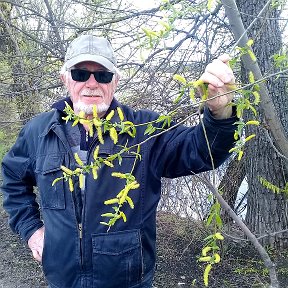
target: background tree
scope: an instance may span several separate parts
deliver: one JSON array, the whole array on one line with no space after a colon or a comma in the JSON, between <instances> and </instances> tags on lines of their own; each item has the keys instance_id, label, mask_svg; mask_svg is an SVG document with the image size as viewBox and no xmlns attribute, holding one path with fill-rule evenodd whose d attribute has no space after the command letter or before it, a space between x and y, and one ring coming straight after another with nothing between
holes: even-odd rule
<instances>
[{"instance_id":1,"label":"background tree","mask_svg":"<svg viewBox=\"0 0 288 288\"><path fill-rule=\"evenodd\" d=\"M247 128L247 134L256 133L257 137L256 140L247 145L247 154L245 163L245 167L248 183L247 206L247 213L246 220L250 228L259 236L268 235L261 239L263 243L277 247L287 247L288 241L288 217L287 219L288 205L287 196L283 193L274 193L261 184L260 177L265 179L279 187L284 188L287 182L287 160L280 156L274 145L269 132L269 127L265 127L265 120L262 109L258 109L259 117L262 121L262 125L258 128ZM266 12L252 27L248 32L249 37L255 40L253 48L263 75L268 75L278 72L281 68L275 60L278 56L282 55L285 48L282 41L281 28L282 25L279 19L280 10L278 5L274 5L269 7ZM287 78L281 76L267 79L267 85L271 99L276 109L279 118L284 128L287 137L288 127L287 108L288 110L287 87ZM237 4L241 13L243 21L247 26L252 22L252 17L243 12L248 10L251 14L258 15L265 3L256 0L248 1L238 0ZM247 72L243 67L242 77L243 83L247 82ZM251 118L251 113L247 113L244 118L247 120ZM284 230L287 232L277 233L273 233Z\"/></svg>"}]
</instances>

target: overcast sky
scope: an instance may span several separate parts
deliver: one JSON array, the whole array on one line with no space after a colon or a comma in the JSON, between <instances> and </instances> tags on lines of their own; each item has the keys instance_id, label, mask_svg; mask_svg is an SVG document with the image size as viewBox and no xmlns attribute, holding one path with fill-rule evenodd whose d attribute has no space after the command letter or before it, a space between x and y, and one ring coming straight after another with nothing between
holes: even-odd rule
<instances>
[{"instance_id":1,"label":"overcast sky","mask_svg":"<svg viewBox=\"0 0 288 288\"><path fill-rule=\"evenodd\" d=\"M156 6L155 2L158 3L161 1L157 0L153 1L155 0L127 0L127 2L131 3L136 7L142 9L148 9L153 7Z\"/></svg>"}]
</instances>

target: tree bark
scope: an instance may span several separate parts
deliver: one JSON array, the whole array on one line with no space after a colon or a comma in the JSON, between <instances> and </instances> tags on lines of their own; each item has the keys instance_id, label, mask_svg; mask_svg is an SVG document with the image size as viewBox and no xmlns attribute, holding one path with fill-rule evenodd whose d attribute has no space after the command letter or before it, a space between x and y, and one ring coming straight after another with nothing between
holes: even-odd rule
<instances>
[{"instance_id":1,"label":"tree bark","mask_svg":"<svg viewBox=\"0 0 288 288\"><path fill-rule=\"evenodd\" d=\"M259 236L267 234L271 236L261 238L262 244L280 248L288 247L288 233L283 232L272 236L273 232L285 230L288 228L288 203L283 193L275 194L260 184L259 177L262 177L277 186L283 188L287 180L287 162L279 157L279 155L271 145L266 133L260 128L249 127L246 131L247 135L254 133L258 136L254 141L249 141L245 151L246 155L245 167L249 189L248 192L246 221L250 229ZM248 36L254 40L254 44L253 49L257 58L262 74L269 74L276 73L277 69L273 65L272 56L280 51L282 46L281 34L277 20L280 12L270 6L266 13L258 20L248 32ZM276 113L282 124L286 138L288 133L287 116L288 99L287 96L287 86L284 78L275 78L267 80L267 86L270 97L276 109ZM237 5L242 16L243 24L247 27L263 7L265 3L260 0L238 0ZM243 83L247 83L247 71L243 67L242 74L242 79ZM265 111L258 109L259 117L264 123ZM251 119L252 115L248 113L245 116L245 120Z\"/></svg>"},{"instance_id":2,"label":"tree bark","mask_svg":"<svg viewBox=\"0 0 288 288\"><path fill-rule=\"evenodd\" d=\"M241 157L243 158L239 161L235 158L231 160L221 181L218 189L222 192L222 196L224 199L235 212L235 206L238 192L241 185L244 179L246 174L245 171L244 162L246 157ZM222 219L224 223L228 224L229 222L230 224L231 219L226 211L223 211Z\"/></svg>"},{"instance_id":3,"label":"tree bark","mask_svg":"<svg viewBox=\"0 0 288 288\"><path fill-rule=\"evenodd\" d=\"M233 33L240 47L244 47L252 51L252 49L246 45L249 33L255 31L256 26L262 23L268 24L263 17L263 12L268 10L272 7L268 5L271 1L270 0L263 6L262 2L258 0L257 6L252 12L254 16L243 14L243 21L242 20L235 1L233 0L222 0L228 16ZM275 144L281 153L288 159L288 142L287 135L285 132L276 110L272 99L265 83L260 81L258 84L260 88L261 102L259 107L265 119L265 123L273 137ZM271 71L261 71L258 62L263 66L258 57L258 61L253 61L248 53L242 56L242 61L246 70L253 73L256 81L262 80L264 72L268 72L268 74L272 74ZM278 26L278 38L281 42L281 35ZM268 42L262 43L264 47L271 44ZM245 29L243 24L245 20L248 32ZM249 0L247 5L253 4ZM237 2L238 6L242 4ZM270 38L266 34L266 38ZM278 52L280 50L274 49ZM259 49L259 41L258 44L257 42ZM261 27L261 31L263 31Z\"/></svg>"}]
</instances>

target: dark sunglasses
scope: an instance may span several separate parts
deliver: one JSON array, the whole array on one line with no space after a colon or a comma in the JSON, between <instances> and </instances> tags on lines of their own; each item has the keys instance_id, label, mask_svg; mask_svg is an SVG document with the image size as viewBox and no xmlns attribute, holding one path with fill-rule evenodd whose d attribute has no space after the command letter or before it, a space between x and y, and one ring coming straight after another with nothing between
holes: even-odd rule
<instances>
[{"instance_id":1,"label":"dark sunglasses","mask_svg":"<svg viewBox=\"0 0 288 288\"><path fill-rule=\"evenodd\" d=\"M91 72L86 70L78 69L72 69L71 71L71 75L73 80L79 82L85 82L89 79L91 74L93 74L95 79L98 83L110 83L112 80L114 74L112 72L106 71L99 71Z\"/></svg>"}]
</instances>

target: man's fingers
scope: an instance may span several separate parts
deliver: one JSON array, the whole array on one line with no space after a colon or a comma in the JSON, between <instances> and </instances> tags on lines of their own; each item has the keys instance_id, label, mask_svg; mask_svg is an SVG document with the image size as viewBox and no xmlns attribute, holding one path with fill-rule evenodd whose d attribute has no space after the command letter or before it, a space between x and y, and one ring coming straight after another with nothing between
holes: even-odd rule
<instances>
[{"instance_id":1,"label":"man's fingers","mask_svg":"<svg viewBox=\"0 0 288 288\"><path fill-rule=\"evenodd\" d=\"M232 90L231 84L235 84L235 78L232 70L230 67L228 62L231 58L227 55L221 55L211 63L207 65L205 71L200 78L203 82L208 84L208 98L206 104L212 112L213 116L220 119L230 117L232 113L232 107L226 105L231 102L234 94L228 92Z\"/></svg>"},{"instance_id":2,"label":"man's fingers","mask_svg":"<svg viewBox=\"0 0 288 288\"><path fill-rule=\"evenodd\" d=\"M230 61L228 60L231 60L231 57L227 54L223 54L221 55L216 59L218 59L226 64Z\"/></svg>"},{"instance_id":3,"label":"man's fingers","mask_svg":"<svg viewBox=\"0 0 288 288\"><path fill-rule=\"evenodd\" d=\"M205 71L202 75L200 79L201 80L205 83L209 83L209 85L209 88L216 89L224 86L224 82L219 78L213 74L207 71ZM214 86L212 87L210 87L210 86Z\"/></svg>"},{"instance_id":4,"label":"man's fingers","mask_svg":"<svg viewBox=\"0 0 288 288\"><path fill-rule=\"evenodd\" d=\"M42 261L42 257L44 242L44 237L45 229L43 225L42 227L35 231L29 239L28 241L28 245L32 252L33 256L36 260L40 262Z\"/></svg>"},{"instance_id":5,"label":"man's fingers","mask_svg":"<svg viewBox=\"0 0 288 288\"><path fill-rule=\"evenodd\" d=\"M214 60L209 64L208 64L205 70L205 73L208 73L215 76L216 77L223 83L225 84L230 83L234 83L235 80L233 72L231 68L225 63L218 58ZM218 85L217 87L222 87Z\"/></svg>"},{"instance_id":6,"label":"man's fingers","mask_svg":"<svg viewBox=\"0 0 288 288\"><path fill-rule=\"evenodd\" d=\"M34 259L38 261L39 262L43 261L42 260L42 252L40 252L37 250L33 249L32 252Z\"/></svg>"}]
</instances>

